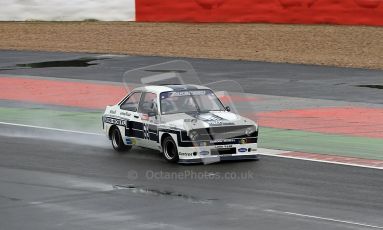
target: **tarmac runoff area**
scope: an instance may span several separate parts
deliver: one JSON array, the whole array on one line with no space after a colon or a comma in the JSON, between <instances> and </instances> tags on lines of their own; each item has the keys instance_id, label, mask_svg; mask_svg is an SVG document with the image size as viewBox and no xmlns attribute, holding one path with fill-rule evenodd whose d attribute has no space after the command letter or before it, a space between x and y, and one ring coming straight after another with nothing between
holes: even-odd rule
<instances>
[{"instance_id":1,"label":"tarmac runoff area","mask_svg":"<svg viewBox=\"0 0 383 230\"><path fill-rule=\"evenodd\" d=\"M260 160L255 162L238 162L191 166L174 165L166 163L157 152L138 148L128 154L120 155L113 152L108 141L100 132L100 117L105 104L113 104L127 93L121 82L121 75L125 70L166 61L170 58L152 57L111 56L106 60L97 60L98 65L79 67L9 68L18 64L52 60L72 59L95 54L85 54L0 51L1 68L0 85L0 170L2 177L0 181L0 215L5 229L22 229L26 228L49 229L85 228L90 229L121 228L128 226L135 229L161 228L174 229L212 229L253 228L255 223L261 229L383 229L382 171L383 163L382 115L383 105L380 89L356 86L361 85L379 85L382 72L368 70L262 63L189 59L206 81L216 81L223 67L239 75L238 82L244 84L245 93L232 98L242 114L256 117L260 125ZM245 107L250 102L255 104L254 111ZM259 69L268 70L259 76ZM223 78L230 75L227 70ZM311 77L319 72L321 76ZM23 215L23 221L17 221Z\"/></svg>"}]
</instances>

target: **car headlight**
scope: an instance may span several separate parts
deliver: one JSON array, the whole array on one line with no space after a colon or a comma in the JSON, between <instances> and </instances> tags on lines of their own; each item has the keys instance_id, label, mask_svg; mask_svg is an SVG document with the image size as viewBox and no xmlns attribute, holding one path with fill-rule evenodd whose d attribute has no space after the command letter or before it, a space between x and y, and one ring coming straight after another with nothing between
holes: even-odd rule
<instances>
[{"instance_id":1,"label":"car headlight","mask_svg":"<svg viewBox=\"0 0 383 230\"><path fill-rule=\"evenodd\" d=\"M257 127L256 126L252 126L250 127L245 130L245 134L248 136L250 136L255 132L257 131Z\"/></svg>"}]
</instances>

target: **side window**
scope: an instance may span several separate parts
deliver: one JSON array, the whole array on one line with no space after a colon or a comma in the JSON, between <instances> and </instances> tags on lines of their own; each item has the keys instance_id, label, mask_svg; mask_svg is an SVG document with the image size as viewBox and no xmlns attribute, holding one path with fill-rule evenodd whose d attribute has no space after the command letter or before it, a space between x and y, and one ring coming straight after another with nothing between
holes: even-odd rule
<instances>
[{"instance_id":1,"label":"side window","mask_svg":"<svg viewBox=\"0 0 383 230\"><path fill-rule=\"evenodd\" d=\"M136 112L137 110L137 108L140 100L141 94L141 92L136 92L129 96L129 98L124 101L120 106L121 109Z\"/></svg>"},{"instance_id":2,"label":"side window","mask_svg":"<svg viewBox=\"0 0 383 230\"><path fill-rule=\"evenodd\" d=\"M139 110L140 113L142 113L146 114L150 112L151 111L157 112L158 111L154 111L153 103L157 103L156 102L157 95L153 93L144 93L143 98L140 103Z\"/></svg>"}]
</instances>

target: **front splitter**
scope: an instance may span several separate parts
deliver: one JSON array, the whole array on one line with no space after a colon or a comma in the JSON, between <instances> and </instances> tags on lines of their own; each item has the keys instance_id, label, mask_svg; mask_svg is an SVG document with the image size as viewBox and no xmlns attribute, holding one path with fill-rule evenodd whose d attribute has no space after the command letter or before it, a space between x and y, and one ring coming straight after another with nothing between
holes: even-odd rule
<instances>
[{"instance_id":1,"label":"front splitter","mask_svg":"<svg viewBox=\"0 0 383 230\"><path fill-rule=\"evenodd\" d=\"M207 164L219 162L224 161L233 161L258 160L258 156L256 155L222 155L218 156L212 156L200 158L186 159L179 159L178 163L183 164L201 164L199 163Z\"/></svg>"}]
</instances>

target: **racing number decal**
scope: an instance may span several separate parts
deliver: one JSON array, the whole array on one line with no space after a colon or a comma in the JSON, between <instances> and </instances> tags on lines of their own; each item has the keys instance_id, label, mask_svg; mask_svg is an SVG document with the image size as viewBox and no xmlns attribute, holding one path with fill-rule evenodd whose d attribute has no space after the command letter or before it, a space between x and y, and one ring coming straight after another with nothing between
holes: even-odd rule
<instances>
[{"instance_id":1,"label":"racing number decal","mask_svg":"<svg viewBox=\"0 0 383 230\"><path fill-rule=\"evenodd\" d=\"M130 136L130 137L134 137L144 139L153 141L158 142L158 134L157 125L155 125L147 123L142 122L130 121L126 129L128 129L127 130L126 134Z\"/></svg>"},{"instance_id":2,"label":"racing number decal","mask_svg":"<svg viewBox=\"0 0 383 230\"><path fill-rule=\"evenodd\" d=\"M111 117L104 117L104 122L106 123L122 126L126 126L127 124L127 120L120 119Z\"/></svg>"},{"instance_id":3,"label":"racing number decal","mask_svg":"<svg viewBox=\"0 0 383 230\"><path fill-rule=\"evenodd\" d=\"M143 123L143 135L144 139L148 139L148 140L150 139L149 128L149 124L145 123Z\"/></svg>"}]
</instances>

